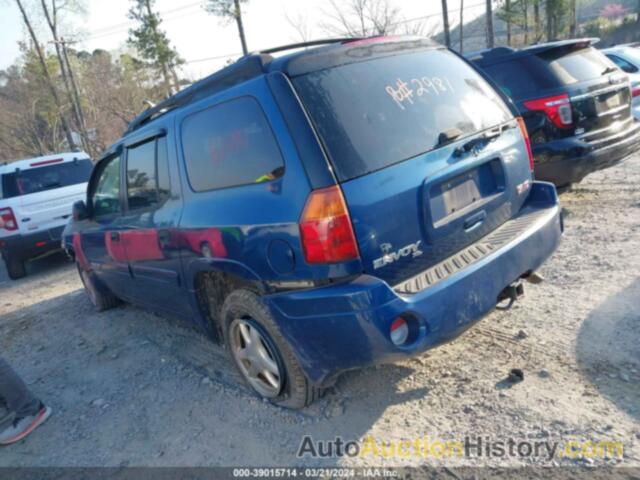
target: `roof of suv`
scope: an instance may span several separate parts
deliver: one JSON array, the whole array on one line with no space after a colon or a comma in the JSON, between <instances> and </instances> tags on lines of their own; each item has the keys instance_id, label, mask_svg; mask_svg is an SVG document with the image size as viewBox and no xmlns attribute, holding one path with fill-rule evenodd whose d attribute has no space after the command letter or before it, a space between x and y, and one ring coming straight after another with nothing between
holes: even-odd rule
<instances>
[{"instance_id":1,"label":"roof of suv","mask_svg":"<svg viewBox=\"0 0 640 480\"><path fill-rule=\"evenodd\" d=\"M466 58L482 65L488 65L510 60L521 57L540 53L556 49L570 47L577 48L591 46L599 41L599 38L582 38L576 39L564 40L537 44L518 49L509 47L498 47L464 54Z\"/></svg>"},{"instance_id":2,"label":"roof of suv","mask_svg":"<svg viewBox=\"0 0 640 480\"><path fill-rule=\"evenodd\" d=\"M0 163L0 175L5 173L12 172L16 170L27 170L32 168L36 168L48 165L54 163L62 163L72 161L76 159L89 159L89 155L81 151L79 152L71 152L59 153L4 163Z\"/></svg>"},{"instance_id":3,"label":"roof of suv","mask_svg":"<svg viewBox=\"0 0 640 480\"><path fill-rule=\"evenodd\" d=\"M126 136L142 126L148 124L154 119L174 109L222 91L266 73L281 71L290 76L295 76L322 69L363 60L369 58L386 56L408 51L440 47L440 45L426 38L402 36L389 37L384 36L361 39L357 38L322 40L274 48L244 56L234 63L202 79L151 108L144 111L131 122L124 136ZM295 48L305 48L305 49L276 58L270 54Z\"/></svg>"}]
</instances>

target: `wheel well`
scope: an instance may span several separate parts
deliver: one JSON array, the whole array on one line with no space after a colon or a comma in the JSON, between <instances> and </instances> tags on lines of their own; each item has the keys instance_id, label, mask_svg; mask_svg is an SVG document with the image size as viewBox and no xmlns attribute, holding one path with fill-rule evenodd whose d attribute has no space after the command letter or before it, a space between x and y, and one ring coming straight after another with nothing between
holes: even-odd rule
<instances>
[{"instance_id":1,"label":"wheel well","mask_svg":"<svg viewBox=\"0 0 640 480\"><path fill-rule=\"evenodd\" d=\"M221 344L224 342L223 326L220 317L222 307L228 295L232 292L239 289L249 290L259 295L262 289L255 281L251 281L225 272L215 271L199 272L194 281L195 290L199 308L207 323L207 329L217 342Z\"/></svg>"}]
</instances>

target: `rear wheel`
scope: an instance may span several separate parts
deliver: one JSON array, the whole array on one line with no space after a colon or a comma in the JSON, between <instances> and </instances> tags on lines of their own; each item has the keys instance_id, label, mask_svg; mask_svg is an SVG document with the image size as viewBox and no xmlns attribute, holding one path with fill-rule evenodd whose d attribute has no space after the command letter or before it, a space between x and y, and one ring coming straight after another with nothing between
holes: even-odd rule
<instances>
[{"instance_id":1,"label":"rear wheel","mask_svg":"<svg viewBox=\"0 0 640 480\"><path fill-rule=\"evenodd\" d=\"M26 275L25 261L23 259L14 257L5 257L5 263L8 275L10 279L15 280L25 277Z\"/></svg>"},{"instance_id":2,"label":"rear wheel","mask_svg":"<svg viewBox=\"0 0 640 480\"><path fill-rule=\"evenodd\" d=\"M284 407L298 409L311 404L319 395L321 390L312 386L304 374L297 360L290 349L288 343L280 333L269 310L255 293L244 290L238 290L231 293L224 302L221 319L224 323L225 340L233 360L244 379L259 395L273 403Z\"/></svg>"},{"instance_id":3,"label":"rear wheel","mask_svg":"<svg viewBox=\"0 0 640 480\"><path fill-rule=\"evenodd\" d=\"M560 186L556 186L556 190L558 194L563 194L568 192L571 191L573 185L572 183L568 183Z\"/></svg>"},{"instance_id":4,"label":"rear wheel","mask_svg":"<svg viewBox=\"0 0 640 480\"><path fill-rule=\"evenodd\" d=\"M104 288L100 288L99 282L94 273L83 269L77 264L78 272L86 292L91 302L98 311L102 311L113 308L119 304L120 300L115 295Z\"/></svg>"}]
</instances>

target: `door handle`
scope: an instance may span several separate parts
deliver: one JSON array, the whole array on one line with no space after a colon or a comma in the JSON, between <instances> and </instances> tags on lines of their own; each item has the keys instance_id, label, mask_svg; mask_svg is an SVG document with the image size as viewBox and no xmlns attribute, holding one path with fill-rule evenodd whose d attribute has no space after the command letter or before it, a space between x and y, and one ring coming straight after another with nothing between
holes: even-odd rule
<instances>
[{"instance_id":1,"label":"door handle","mask_svg":"<svg viewBox=\"0 0 640 480\"><path fill-rule=\"evenodd\" d=\"M113 241L118 241L120 240L120 236L119 232L113 231L111 232L110 233L110 239Z\"/></svg>"},{"instance_id":2,"label":"door handle","mask_svg":"<svg viewBox=\"0 0 640 480\"><path fill-rule=\"evenodd\" d=\"M465 220L463 226L464 230L468 232L474 230L479 227L486 218L486 214L485 210L471 216Z\"/></svg>"},{"instance_id":3,"label":"door handle","mask_svg":"<svg viewBox=\"0 0 640 480\"><path fill-rule=\"evenodd\" d=\"M170 239L170 234L169 230L158 230L158 239L161 244L165 244L169 243Z\"/></svg>"}]
</instances>

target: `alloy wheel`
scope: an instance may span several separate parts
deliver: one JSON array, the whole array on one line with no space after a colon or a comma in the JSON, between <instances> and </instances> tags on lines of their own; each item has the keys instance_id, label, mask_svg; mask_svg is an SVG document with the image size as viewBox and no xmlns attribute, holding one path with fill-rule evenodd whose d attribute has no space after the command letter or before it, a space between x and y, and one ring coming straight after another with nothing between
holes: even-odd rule
<instances>
[{"instance_id":1,"label":"alloy wheel","mask_svg":"<svg viewBox=\"0 0 640 480\"><path fill-rule=\"evenodd\" d=\"M278 396L282 388L283 376L272 347L252 321L244 319L234 319L230 326L230 344L233 354L242 374L252 387L264 397L273 398Z\"/></svg>"}]
</instances>

